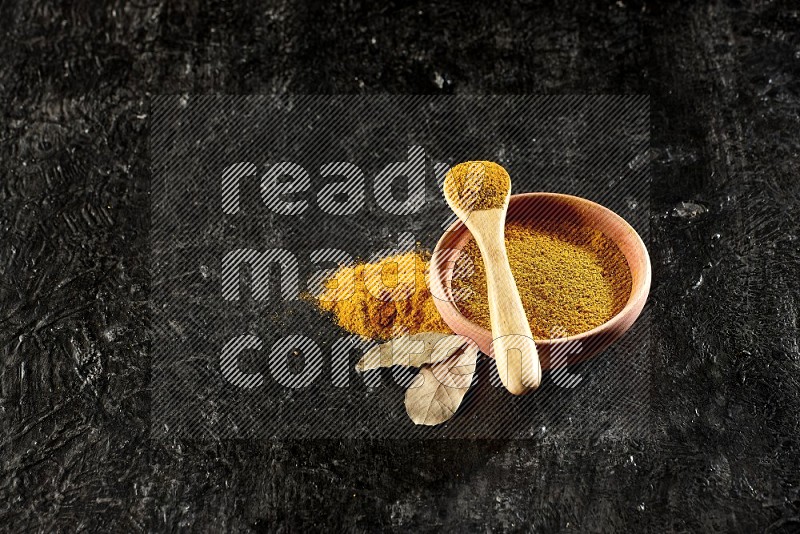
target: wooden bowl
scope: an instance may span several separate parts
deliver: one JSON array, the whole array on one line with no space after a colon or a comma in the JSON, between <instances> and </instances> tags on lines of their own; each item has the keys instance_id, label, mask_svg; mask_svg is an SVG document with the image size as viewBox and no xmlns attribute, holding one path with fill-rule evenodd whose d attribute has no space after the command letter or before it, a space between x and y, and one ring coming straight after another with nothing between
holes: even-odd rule
<instances>
[{"instance_id":1,"label":"wooden bowl","mask_svg":"<svg viewBox=\"0 0 800 534\"><path fill-rule=\"evenodd\" d=\"M632 277L631 293L624 308L608 321L593 329L573 336L554 339L536 339L536 345L543 370L551 367L551 361L556 355L559 366L583 361L601 352L622 336L633 324L641 312L648 296L651 283L651 266L648 252L639 235L622 217L597 203L570 195L539 192L511 195L506 221L518 221L530 224L540 221L567 221L597 229L617 244L627 261ZM471 233L461 221L455 221L439 240L433 254L430 270L430 284L436 307L446 324L456 333L472 339L485 354L493 357L491 332L467 319L462 315L453 299L451 286L453 267L463 248L472 238Z\"/></svg>"}]
</instances>

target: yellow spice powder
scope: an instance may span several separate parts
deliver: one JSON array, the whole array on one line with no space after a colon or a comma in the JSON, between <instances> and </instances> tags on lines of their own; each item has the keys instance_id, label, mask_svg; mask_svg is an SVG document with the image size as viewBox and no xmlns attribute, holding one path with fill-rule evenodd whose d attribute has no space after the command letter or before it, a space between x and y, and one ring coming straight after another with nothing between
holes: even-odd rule
<instances>
[{"instance_id":1,"label":"yellow spice powder","mask_svg":"<svg viewBox=\"0 0 800 534\"><path fill-rule=\"evenodd\" d=\"M502 207L511 189L511 183L509 175L503 167L493 162L487 161L468 161L457 165L450 169L444 179L444 193L460 208L467 211L475 211Z\"/></svg>"},{"instance_id":2,"label":"yellow spice powder","mask_svg":"<svg viewBox=\"0 0 800 534\"><path fill-rule=\"evenodd\" d=\"M535 339L544 339L573 335L590 330L609 320L624 307L630 294L632 282L626 259L617 246L600 231L563 222L548 225L528 226L518 222L509 222L505 229L505 238L510 266ZM464 300L457 304L464 317L490 330L485 270L477 244L470 240L456 263L452 286L455 293L464 294ZM473 266L471 275L468 268L470 260Z\"/></svg>"},{"instance_id":3,"label":"yellow spice powder","mask_svg":"<svg viewBox=\"0 0 800 534\"><path fill-rule=\"evenodd\" d=\"M324 291L316 297L318 306L323 310L332 313L337 324L348 332L370 339L387 340L399 334L414 334L424 332L452 333L438 313L428 286L428 269L429 255L419 252L408 252L376 261L341 267L323 282Z\"/></svg>"},{"instance_id":4,"label":"yellow spice powder","mask_svg":"<svg viewBox=\"0 0 800 534\"><path fill-rule=\"evenodd\" d=\"M595 328L617 314L626 304L632 285L631 275L625 258L617 246L600 231L562 222L534 227L517 222L508 222L505 231L506 245L510 264L534 338L543 339L577 334ZM387 340L399 334L414 334L424 332L451 332L438 313L428 286L429 255L422 252L408 252L374 261L342 267L325 280L323 292L315 297L318 307L332 314L337 324L347 331L369 339ZM477 244L470 240L456 263L452 286L455 293L467 296L457 305L464 316L485 328L490 329L485 270Z\"/></svg>"}]
</instances>

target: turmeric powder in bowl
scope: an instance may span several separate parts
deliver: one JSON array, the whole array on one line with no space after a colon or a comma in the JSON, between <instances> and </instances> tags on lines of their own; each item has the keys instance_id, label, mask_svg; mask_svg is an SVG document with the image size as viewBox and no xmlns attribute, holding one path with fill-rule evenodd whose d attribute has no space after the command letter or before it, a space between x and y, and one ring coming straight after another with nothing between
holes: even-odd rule
<instances>
[{"instance_id":1,"label":"turmeric powder in bowl","mask_svg":"<svg viewBox=\"0 0 800 534\"><path fill-rule=\"evenodd\" d=\"M598 230L568 222L528 223L509 221L505 228L505 241L510 265L534 338L545 339L579 334L599 326L609 320L623 309L631 293L632 277L625 257L616 244ZM488 304L485 269L477 244L472 240L465 246L454 268L452 284L453 294L462 297L456 304L465 318L491 331Z\"/></svg>"}]
</instances>

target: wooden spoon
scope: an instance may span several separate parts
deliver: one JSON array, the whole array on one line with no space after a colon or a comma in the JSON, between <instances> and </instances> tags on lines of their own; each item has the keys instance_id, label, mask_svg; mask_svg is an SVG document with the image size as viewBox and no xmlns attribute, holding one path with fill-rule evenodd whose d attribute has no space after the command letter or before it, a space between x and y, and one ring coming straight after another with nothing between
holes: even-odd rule
<instances>
[{"instance_id":1,"label":"wooden spoon","mask_svg":"<svg viewBox=\"0 0 800 534\"><path fill-rule=\"evenodd\" d=\"M463 202L448 195L448 186L444 188L446 201L453 211L470 231L480 250L486 270L489 311L493 341L493 351L500 379L508 391L517 396L539 388L541 380L541 367L529 323L520 298L510 267L505 246L504 233L505 222L511 190L510 181L501 207L476 210L463 209Z\"/></svg>"}]
</instances>

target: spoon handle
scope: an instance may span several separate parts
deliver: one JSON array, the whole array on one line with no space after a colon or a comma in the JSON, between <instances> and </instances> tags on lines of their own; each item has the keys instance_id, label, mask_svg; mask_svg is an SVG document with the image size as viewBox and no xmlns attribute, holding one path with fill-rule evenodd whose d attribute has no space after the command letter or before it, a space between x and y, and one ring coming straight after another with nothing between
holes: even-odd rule
<instances>
[{"instance_id":1,"label":"spoon handle","mask_svg":"<svg viewBox=\"0 0 800 534\"><path fill-rule=\"evenodd\" d=\"M494 356L501 381L511 394L520 395L539 387L541 380L541 370L540 363L528 320L521 301L516 284L511 271L502 233L499 238L478 240L478 244L482 254L486 271L489 312L492 330Z\"/></svg>"}]
</instances>

